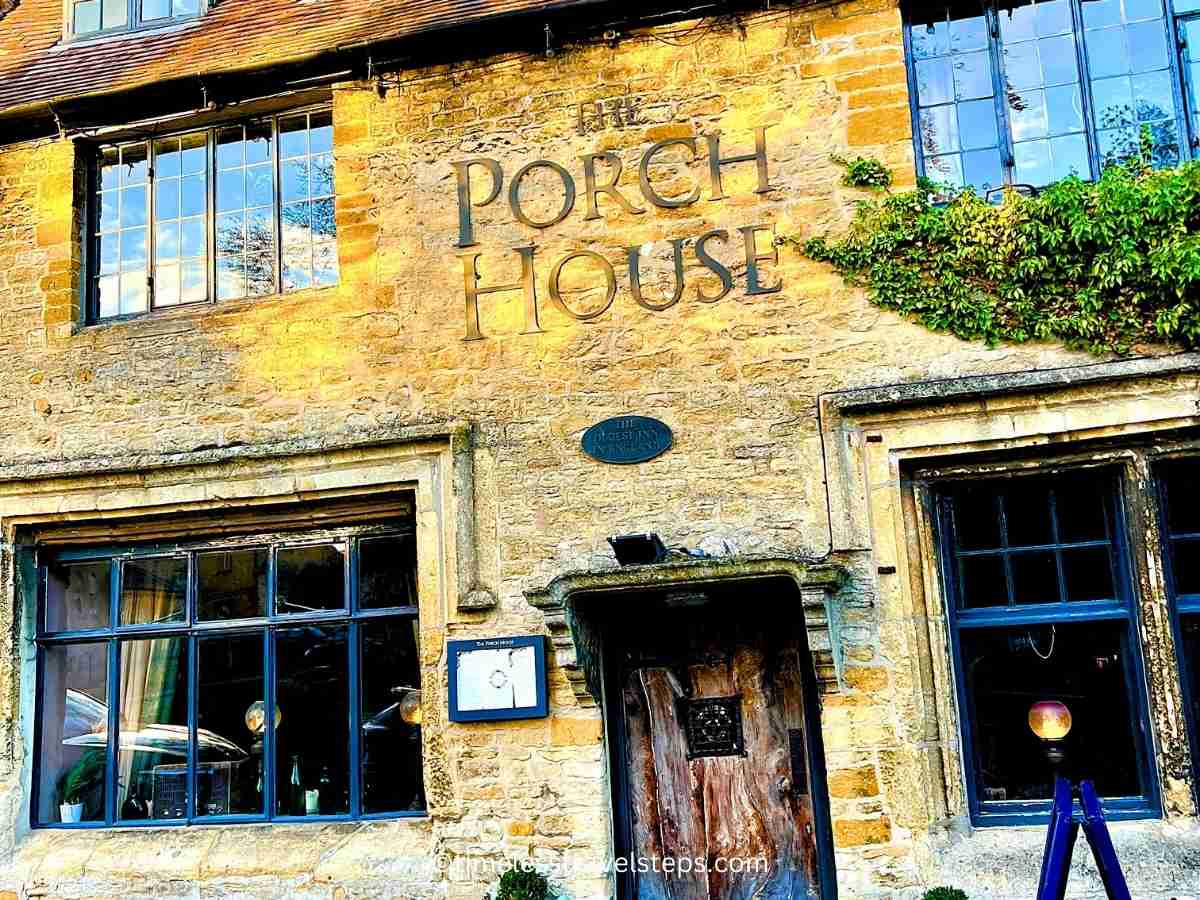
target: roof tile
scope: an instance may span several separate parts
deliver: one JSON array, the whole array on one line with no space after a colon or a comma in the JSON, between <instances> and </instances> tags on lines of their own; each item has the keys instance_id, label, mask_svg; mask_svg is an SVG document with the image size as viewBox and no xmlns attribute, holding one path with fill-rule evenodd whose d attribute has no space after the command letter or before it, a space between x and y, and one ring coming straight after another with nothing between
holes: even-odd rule
<instances>
[{"instance_id":1,"label":"roof tile","mask_svg":"<svg viewBox=\"0 0 1200 900\"><path fill-rule=\"evenodd\" d=\"M170 78L225 73L308 59L328 50L452 27L506 14L566 6L582 0L431 0L420 2L386 0L221 0L200 19L163 29L75 42L62 41L62 0L18 0L6 15L0 15L0 113L25 105L119 91ZM14 0L0 0L2 9Z\"/></svg>"}]
</instances>

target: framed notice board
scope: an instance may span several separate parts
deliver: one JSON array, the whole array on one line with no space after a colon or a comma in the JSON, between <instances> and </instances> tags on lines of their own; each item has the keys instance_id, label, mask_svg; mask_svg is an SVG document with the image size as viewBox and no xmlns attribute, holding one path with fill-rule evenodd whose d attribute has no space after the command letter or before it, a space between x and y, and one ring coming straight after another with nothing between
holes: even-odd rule
<instances>
[{"instance_id":1,"label":"framed notice board","mask_svg":"<svg viewBox=\"0 0 1200 900\"><path fill-rule=\"evenodd\" d=\"M459 722L510 720L544 717L548 715L545 640L542 636L517 636L472 640L452 641L448 642L449 688L449 720Z\"/></svg>"}]
</instances>

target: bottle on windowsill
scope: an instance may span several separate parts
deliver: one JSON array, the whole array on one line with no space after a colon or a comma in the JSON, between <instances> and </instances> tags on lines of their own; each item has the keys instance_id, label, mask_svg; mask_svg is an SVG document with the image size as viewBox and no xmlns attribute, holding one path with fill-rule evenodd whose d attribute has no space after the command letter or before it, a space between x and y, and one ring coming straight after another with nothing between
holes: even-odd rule
<instances>
[{"instance_id":1,"label":"bottle on windowsill","mask_svg":"<svg viewBox=\"0 0 1200 900\"><path fill-rule=\"evenodd\" d=\"M333 794L332 782L328 766L322 768L318 784L319 798L319 810L322 815L329 814L333 812L334 799Z\"/></svg>"},{"instance_id":2,"label":"bottle on windowsill","mask_svg":"<svg viewBox=\"0 0 1200 900\"><path fill-rule=\"evenodd\" d=\"M301 778L300 755L295 753L292 757L292 769L290 779L288 813L292 815L301 816L305 815L306 810L305 801L305 794Z\"/></svg>"}]
</instances>

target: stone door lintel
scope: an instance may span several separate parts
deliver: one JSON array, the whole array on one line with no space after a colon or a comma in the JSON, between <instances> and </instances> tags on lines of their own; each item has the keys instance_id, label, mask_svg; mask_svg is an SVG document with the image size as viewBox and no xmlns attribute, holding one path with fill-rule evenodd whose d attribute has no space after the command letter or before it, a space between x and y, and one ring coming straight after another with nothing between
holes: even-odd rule
<instances>
[{"instance_id":1,"label":"stone door lintel","mask_svg":"<svg viewBox=\"0 0 1200 900\"><path fill-rule=\"evenodd\" d=\"M571 601L579 595L642 593L649 589L695 588L707 585L785 578L796 583L816 680L822 693L840 691L842 668L837 609L834 600L836 592L847 581L847 573L838 566L783 557L739 556L719 559L683 560L597 571L572 572L556 577L544 588L526 591L526 600L545 615L556 663L562 668L578 699L586 705L594 705L600 697L598 672L589 638L581 627Z\"/></svg>"}]
</instances>

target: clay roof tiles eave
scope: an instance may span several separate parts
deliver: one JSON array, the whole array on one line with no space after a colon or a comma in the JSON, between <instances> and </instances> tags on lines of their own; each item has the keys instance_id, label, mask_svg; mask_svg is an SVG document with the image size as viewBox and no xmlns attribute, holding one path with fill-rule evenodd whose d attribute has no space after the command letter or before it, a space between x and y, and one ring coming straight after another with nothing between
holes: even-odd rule
<instances>
[{"instance_id":1,"label":"clay roof tiles eave","mask_svg":"<svg viewBox=\"0 0 1200 900\"><path fill-rule=\"evenodd\" d=\"M140 87L185 79L232 75L309 62L347 48L360 48L417 37L448 36L451 31L509 18L604 2L600 0L427 0L423 3L369 2L362 0L223 0L198 20L167 28L72 43L62 42L62 0L22 0L0 23L0 119L12 120L24 115L45 114L49 106L89 98L115 97Z\"/></svg>"}]
</instances>

